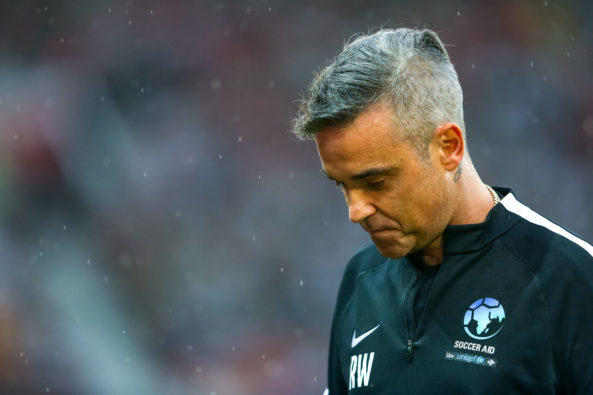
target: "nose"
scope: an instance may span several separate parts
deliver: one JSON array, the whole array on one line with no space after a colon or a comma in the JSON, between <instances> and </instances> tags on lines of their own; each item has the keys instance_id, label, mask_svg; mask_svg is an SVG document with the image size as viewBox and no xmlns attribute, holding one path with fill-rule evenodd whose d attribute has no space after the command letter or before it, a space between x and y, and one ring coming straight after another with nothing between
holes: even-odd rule
<instances>
[{"instance_id":1,"label":"nose","mask_svg":"<svg viewBox=\"0 0 593 395\"><path fill-rule=\"evenodd\" d=\"M350 221L354 223L358 223L375 213L376 210L374 206L365 198L364 194L356 191L349 191L347 198L347 202L349 211L349 217Z\"/></svg>"}]
</instances>

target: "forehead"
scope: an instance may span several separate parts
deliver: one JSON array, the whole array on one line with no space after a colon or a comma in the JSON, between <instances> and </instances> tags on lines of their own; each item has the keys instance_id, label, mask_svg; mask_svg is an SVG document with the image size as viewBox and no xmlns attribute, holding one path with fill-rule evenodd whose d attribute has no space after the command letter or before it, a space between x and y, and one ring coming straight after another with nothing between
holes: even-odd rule
<instances>
[{"instance_id":1,"label":"forehead","mask_svg":"<svg viewBox=\"0 0 593 395\"><path fill-rule=\"evenodd\" d=\"M343 127L330 127L323 130L316 135L317 148L325 171L332 176L343 177L363 171L370 167L389 165L397 165L400 161L409 160L411 146L407 142L401 141L400 134L395 125L393 114L387 104L381 103L368 109L362 113L351 123Z\"/></svg>"}]
</instances>

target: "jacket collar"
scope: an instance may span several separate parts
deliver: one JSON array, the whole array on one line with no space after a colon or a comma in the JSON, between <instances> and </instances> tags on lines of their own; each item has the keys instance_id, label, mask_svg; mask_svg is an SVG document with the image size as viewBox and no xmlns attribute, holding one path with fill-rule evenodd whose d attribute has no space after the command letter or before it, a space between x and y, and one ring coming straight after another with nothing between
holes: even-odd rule
<instances>
[{"instance_id":1,"label":"jacket collar","mask_svg":"<svg viewBox=\"0 0 593 395\"><path fill-rule=\"evenodd\" d=\"M444 256L455 254L469 253L483 248L511 228L519 220L518 216L508 211L503 204L499 203L491 209L485 221L477 224L461 225L453 225L447 226L443 234L444 248ZM494 189L502 198L502 203L508 198L514 198L512 191L507 188L494 187Z\"/></svg>"}]
</instances>

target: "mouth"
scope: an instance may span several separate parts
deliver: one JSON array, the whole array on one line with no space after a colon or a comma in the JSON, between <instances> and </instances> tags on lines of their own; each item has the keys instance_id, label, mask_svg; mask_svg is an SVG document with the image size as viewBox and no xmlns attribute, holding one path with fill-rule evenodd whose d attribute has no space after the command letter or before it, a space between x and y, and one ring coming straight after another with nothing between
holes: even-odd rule
<instances>
[{"instance_id":1,"label":"mouth","mask_svg":"<svg viewBox=\"0 0 593 395\"><path fill-rule=\"evenodd\" d=\"M387 234L385 233L396 231L393 229L388 228L384 228L382 229L375 229L367 230L371 237L382 237L380 236Z\"/></svg>"},{"instance_id":2,"label":"mouth","mask_svg":"<svg viewBox=\"0 0 593 395\"><path fill-rule=\"evenodd\" d=\"M397 223L391 223L384 221L381 223L370 223L368 222L363 222L359 225L373 238L383 238L390 234L390 236L394 236L394 233L402 233L401 228Z\"/></svg>"}]
</instances>

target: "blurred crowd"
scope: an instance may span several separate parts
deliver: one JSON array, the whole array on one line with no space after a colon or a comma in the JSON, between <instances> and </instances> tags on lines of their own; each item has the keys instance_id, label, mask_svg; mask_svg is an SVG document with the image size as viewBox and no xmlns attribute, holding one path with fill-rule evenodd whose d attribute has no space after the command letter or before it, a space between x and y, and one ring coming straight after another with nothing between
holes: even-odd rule
<instances>
[{"instance_id":1,"label":"blurred crowd","mask_svg":"<svg viewBox=\"0 0 593 395\"><path fill-rule=\"evenodd\" d=\"M464 88L467 135L472 159L486 183L511 187L522 201L593 242L593 26L593 3L560 1L507 2L473 1L239 1L5 1L0 22L0 394L317 394L325 388L326 356L331 315L342 270L350 255L370 241L363 231L349 223L340 192L320 174L314 143L300 142L289 133L290 123L315 71L337 54L349 36L381 26L428 27L438 32L448 47Z\"/></svg>"}]
</instances>

